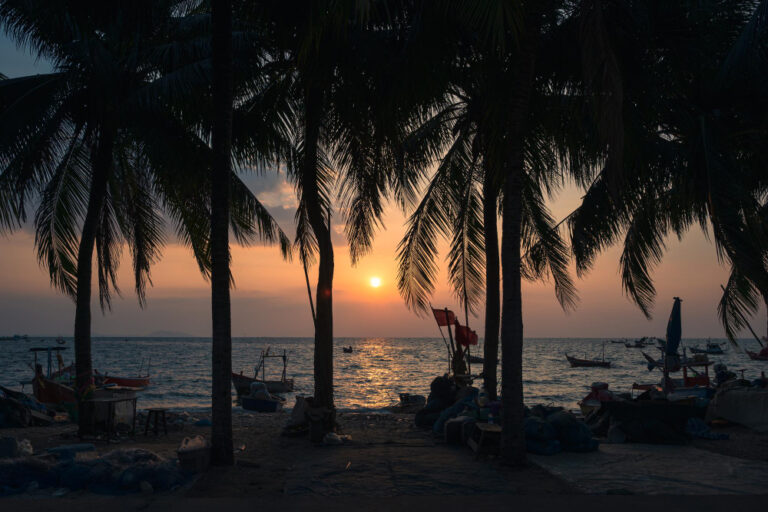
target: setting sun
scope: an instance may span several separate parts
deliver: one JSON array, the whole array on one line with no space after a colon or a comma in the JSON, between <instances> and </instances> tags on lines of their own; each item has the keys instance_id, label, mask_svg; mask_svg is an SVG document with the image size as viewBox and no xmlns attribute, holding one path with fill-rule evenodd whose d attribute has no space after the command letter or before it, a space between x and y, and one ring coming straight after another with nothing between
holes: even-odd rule
<instances>
[{"instance_id":1,"label":"setting sun","mask_svg":"<svg viewBox=\"0 0 768 512\"><path fill-rule=\"evenodd\" d=\"M378 277L371 277L370 279L370 283L371 287L377 288L381 286L381 279Z\"/></svg>"}]
</instances>

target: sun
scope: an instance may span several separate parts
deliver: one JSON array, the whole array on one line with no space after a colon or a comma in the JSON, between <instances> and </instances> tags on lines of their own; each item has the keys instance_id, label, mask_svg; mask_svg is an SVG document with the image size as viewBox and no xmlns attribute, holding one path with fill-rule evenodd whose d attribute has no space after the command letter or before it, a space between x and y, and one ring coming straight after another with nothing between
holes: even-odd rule
<instances>
[{"instance_id":1,"label":"sun","mask_svg":"<svg viewBox=\"0 0 768 512\"><path fill-rule=\"evenodd\" d=\"M377 288L381 286L381 279L378 277L371 277L370 280L370 286L374 288Z\"/></svg>"}]
</instances>

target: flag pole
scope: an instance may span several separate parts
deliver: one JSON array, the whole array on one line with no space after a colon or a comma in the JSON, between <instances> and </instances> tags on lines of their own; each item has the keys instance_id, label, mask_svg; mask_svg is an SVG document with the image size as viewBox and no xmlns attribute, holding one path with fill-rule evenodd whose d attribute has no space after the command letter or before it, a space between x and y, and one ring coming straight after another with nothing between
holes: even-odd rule
<instances>
[{"instance_id":1,"label":"flag pole","mask_svg":"<svg viewBox=\"0 0 768 512\"><path fill-rule=\"evenodd\" d=\"M452 353L451 354L452 358L456 350L453 339L453 337L450 326L450 322L448 322L449 315L448 317L449 311L447 307L444 310L446 316L447 328L448 331L451 348Z\"/></svg>"},{"instance_id":2,"label":"flag pole","mask_svg":"<svg viewBox=\"0 0 768 512\"><path fill-rule=\"evenodd\" d=\"M435 310L430 301L429 305L434 317L440 332L448 353L448 365L449 373L450 375L452 354L451 353L450 348L443 332L439 322L434 314Z\"/></svg>"}]
</instances>

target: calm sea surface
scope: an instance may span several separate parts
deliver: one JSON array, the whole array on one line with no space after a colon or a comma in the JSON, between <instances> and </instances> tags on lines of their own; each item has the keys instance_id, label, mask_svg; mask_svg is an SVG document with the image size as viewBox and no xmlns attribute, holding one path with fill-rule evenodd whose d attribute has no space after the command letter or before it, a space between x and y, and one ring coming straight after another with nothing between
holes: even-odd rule
<instances>
[{"instance_id":1,"label":"calm sea surface","mask_svg":"<svg viewBox=\"0 0 768 512\"><path fill-rule=\"evenodd\" d=\"M335 341L335 378L337 407L348 410L380 409L398 400L398 393L404 392L428 395L430 381L447 370L446 351L442 339L374 338L340 338ZM524 348L524 374L525 396L527 404L550 403L575 409L575 402L584 396L592 381L607 381L613 390L628 392L633 382L659 382L659 371L648 372L641 351L596 339L528 339ZM151 360L152 386L139 395L139 407L165 406L174 409L206 409L210 403L210 338L95 338L93 342L94 369L114 375L129 376L135 375L143 361ZM233 370L252 376L261 350L271 346L272 353L288 351L288 377L295 378L296 394L312 395L313 341L308 338L235 338L233 342ZM16 389L32 376L30 346L56 346L53 339L30 338L29 341L0 341L0 384ZM745 378L756 378L762 370L768 370L768 363L749 360L745 354L728 347L724 356L710 356L713 360L725 362L731 370L745 369ZM570 368L564 356L565 352L578 357L599 357L604 343L606 359L612 361L612 368ZM282 367L280 359L268 359L267 378L279 378ZM64 361L67 365L74 357L71 339L67 339ZM705 345L706 340L684 340L683 346ZM743 340L741 346L754 350L758 346L755 341ZM655 356L660 353L657 348L649 347L644 351ZM342 353L342 345L355 348L352 354ZM290 394L288 404L294 403Z\"/></svg>"}]
</instances>

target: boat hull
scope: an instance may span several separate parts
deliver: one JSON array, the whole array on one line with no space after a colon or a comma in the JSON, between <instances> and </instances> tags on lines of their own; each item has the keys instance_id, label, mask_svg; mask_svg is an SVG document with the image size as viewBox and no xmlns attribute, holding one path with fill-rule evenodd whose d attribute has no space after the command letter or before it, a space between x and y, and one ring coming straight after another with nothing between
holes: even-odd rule
<instances>
[{"instance_id":1,"label":"boat hull","mask_svg":"<svg viewBox=\"0 0 768 512\"><path fill-rule=\"evenodd\" d=\"M106 385L113 384L119 386L133 388L144 388L150 385L150 376L142 377L125 377L103 376L103 383Z\"/></svg>"},{"instance_id":2,"label":"boat hull","mask_svg":"<svg viewBox=\"0 0 768 512\"><path fill-rule=\"evenodd\" d=\"M764 361L768 361L768 356L763 356L758 353L753 352L749 351L746 351L751 360L755 360Z\"/></svg>"},{"instance_id":3,"label":"boat hull","mask_svg":"<svg viewBox=\"0 0 768 512\"><path fill-rule=\"evenodd\" d=\"M566 357L572 368L573 367L593 367L610 368L610 361L601 361L580 359L566 355Z\"/></svg>"},{"instance_id":4,"label":"boat hull","mask_svg":"<svg viewBox=\"0 0 768 512\"><path fill-rule=\"evenodd\" d=\"M241 405L243 409L251 411L268 413L279 412L282 408L282 401L278 400L268 400L255 398L248 396L243 396L241 399Z\"/></svg>"},{"instance_id":5,"label":"boat hull","mask_svg":"<svg viewBox=\"0 0 768 512\"><path fill-rule=\"evenodd\" d=\"M721 355L725 352L721 349L703 349L695 348L695 347L690 349L691 352L697 354L704 354Z\"/></svg>"},{"instance_id":6,"label":"boat hull","mask_svg":"<svg viewBox=\"0 0 768 512\"><path fill-rule=\"evenodd\" d=\"M255 382L262 382L267 386L267 390L271 393L285 393L292 392L294 388L294 380L290 379L275 381L266 381L247 376L240 374L232 373L232 382L237 394L241 396L250 394L250 385Z\"/></svg>"}]
</instances>

